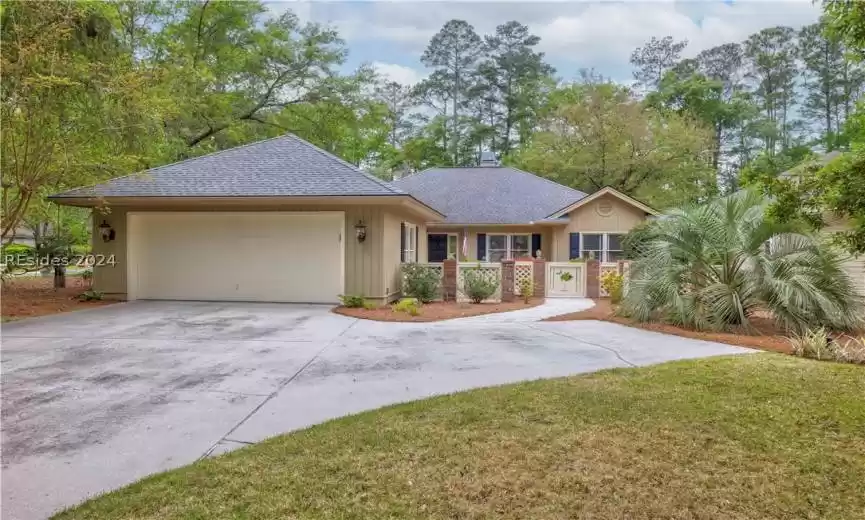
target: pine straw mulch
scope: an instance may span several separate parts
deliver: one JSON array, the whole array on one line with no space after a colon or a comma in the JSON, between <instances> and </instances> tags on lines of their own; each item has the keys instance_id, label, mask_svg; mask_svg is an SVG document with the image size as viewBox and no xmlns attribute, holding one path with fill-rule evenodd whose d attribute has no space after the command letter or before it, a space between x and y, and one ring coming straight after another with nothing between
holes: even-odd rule
<instances>
[{"instance_id":1,"label":"pine straw mulch","mask_svg":"<svg viewBox=\"0 0 865 520\"><path fill-rule=\"evenodd\" d=\"M332 311L346 316L377 321L396 322L429 322L519 310L534 307L544 302L543 298L532 299L527 305L523 300L504 303L482 303L478 304L457 302L431 302L420 307L420 315L412 316L404 312L396 312L389 306L384 306L372 309L337 307Z\"/></svg>"},{"instance_id":2,"label":"pine straw mulch","mask_svg":"<svg viewBox=\"0 0 865 520\"><path fill-rule=\"evenodd\" d=\"M639 322L629 318L615 315L614 308L609 299L594 299L595 306L587 310L551 317L543 321L551 321L600 320L657 332L691 338L759 349L769 351L791 354L792 350L788 339L783 331L779 329L770 317L757 317L752 319L752 330L739 333L727 332L708 332L686 329L669 324L654 322L647 323Z\"/></svg>"},{"instance_id":3,"label":"pine straw mulch","mask_svg":"<svg viewBox=\"0 0 865 520\"><path fill-rule=\"evenodd\" d=\"M0 311L3 321L10 321L19 319L53 314L102 306L118 302L107 300L79 301L77 296L89 289L86 281L79 277L71 277L67 276L65 288L53 289L53 276L12 277L3 283L0 296Z\"/></svg>"}]
</instances>

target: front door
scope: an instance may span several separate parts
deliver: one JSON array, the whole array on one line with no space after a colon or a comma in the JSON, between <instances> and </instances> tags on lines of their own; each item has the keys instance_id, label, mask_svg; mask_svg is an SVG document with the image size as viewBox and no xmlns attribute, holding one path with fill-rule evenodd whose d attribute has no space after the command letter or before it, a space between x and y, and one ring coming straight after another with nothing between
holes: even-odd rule
<instances>
[{"instance_id":1,"label":"front door","mask_svg":"<svg viewBox=\"0 0 865 520\"><path fill-rule=\"evenodd\" d=\"M443 262L447 257L447 244L448 234L428 234L428 262Z\"/></svg>"}]
</instances>

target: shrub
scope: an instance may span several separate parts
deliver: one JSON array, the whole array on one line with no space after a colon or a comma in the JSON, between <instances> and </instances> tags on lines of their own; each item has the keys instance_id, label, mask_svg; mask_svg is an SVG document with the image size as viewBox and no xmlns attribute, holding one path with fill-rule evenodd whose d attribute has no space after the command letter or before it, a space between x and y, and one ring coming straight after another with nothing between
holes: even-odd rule
<instances>
[{"instance_id":1,"label":"shrub","mask_svg":"<svg viewBox=\"0 0 865 520\"><path fill-rule=\"evenodd\" d=\"M809 330L790 338L793 354L798 356L820 360L826 360L857 364L865 364L865 337L858 338L842 337L832 339L823 327Z\"/></svg>"},{"instance_id":2,"label":"shrub","mask_svg":"<svg viewBox=\"0 0 865 520\"><path fill-rule=\"evenodd\" d=\"M799 334L794 334L789 340L791 344L793 354L797 356L821 360L834 360L833 346L827 333L824 328L809 329Z\"/></svg>"},{"instance_id":3,"label":"shrub","mask_svg":"<svg viewBox=\"0 0 865 520\"><path fill-rule=\"evenodd\" d=\"M92 266L88 268L84 269L81 273L82 280L89 286L87 287L92 287L93 279L93 271Z\"/></svg>"},{"instance_id":4,"label":"shrub","mask_svg":"<svg viewBox=\"0 0 865 520\"><path fill-rule=\"evenodd\" d=\"M81 301L103 300L103 293L99 291L88 290L83 293L79 294L78 299Z\"/></svg>"},{"instance_id":5,"label":"shrub","mask_svg":"<svg viewBox=\"0 0 865 520\"><path fill-rule=\"evenodd\" d=\"M365 300L363 304L363 308L367 310L373 310L378 308L379 306L373 302L366 300Z\"/></svg>"},{"instance_id":6,"label":"shrub","mask_svg":"<svg viewBox=\"0 0 865 520\"><path fill-rule=\"evenodd\" d=\"M403 264L402 268L403 274L403 294L408 297L416 298L423 303L430 303L436 298L441 282L441 275L438 269L428 266L420 264Z\"/></svg>"},{"instance_id":7,"label":"shrub","mask_svg":"<svg viewBox=\"0 0 865 520\"><path fill-rule=\"evenodd\" d=\"M2 263L7 264L9 268L26 266L33 261L36 252L34 247L22 244L13 243L3 247L0 256L2 260Z\"/></svg>"},{"instance_id":8,"label":"shrub","mask_svg":"<svg viewBox=\"0 0 865 520\"><path fill-rule=\"evenodd\" d=\"M478 304L492 296L499 287L499 279L488 279L480 268L467 268L464 272L464 292L474 304Z\"/></svg>"},{"instance_id":9,"label":"shrub","mask_svg":"<svg viewBox=\"0 0 865 520\"><path fill-rule=\"evenodd\" d=\"M366 301L364 295L340 295L339 297L341 301L343 306L347 308L364 308Z\"/></svg>"},{"instance_id":10,"label":"shrub","mask_svg":"<svg viewBox=\"0 0 865 520\"><path fill-rule=\"evenodd\" d=\"M528 279L524 279L520 284L520 294L523 299L525 303L529 303L531 298L533 295L533 285L532 281Z\"/></svg>"},{"instance_id":11,"label":"shrub","mask_svg":"<svg viewBox=\"0 0 865 520\"><path fill-rule=\"evenodd\" d=\"M416 316L420 315L420 302L415 298L402 298L391 307L394 312L403 312L407 313L412 316Z\"/></svg>"},{"instance_id":12,"label":"shrub","mask_svg":"<svg viewBox=\"0 0 865 520\"><path fill-rule=\"evenodd\" d=\"M609 296L613 304L617 304L621 301L623 293L623 288L624 280L623 276L616 272L612 271L608 271L603 274L600 281L603 288Z\"/></svg>"},{"instance_id":13,"label":"shrub","mask_svg":"<svg viewBox=\"0 0 865 520\"><path fill-rule=\"evenodd\" d=\"M749 319L756 313L769 310L781 328L800 332L821 326L831 330L855 330L862 322L862 298L856 294L851 278L842 268L843 257L819 236L809 232L798 222L779 222L767 217L768 202L758 193L743 191L702 205L671 211L651 223L647 239L632 262L628 291L622 302L627 314L641 321L661 319L677 325L699 329L730 329L749 325Z\"/></svg>"}]
</instances>

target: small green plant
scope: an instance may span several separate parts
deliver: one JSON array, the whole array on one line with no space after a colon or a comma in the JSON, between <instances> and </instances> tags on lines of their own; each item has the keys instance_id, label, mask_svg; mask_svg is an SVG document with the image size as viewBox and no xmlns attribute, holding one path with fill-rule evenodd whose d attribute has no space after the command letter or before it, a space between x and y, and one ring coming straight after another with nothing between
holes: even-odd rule
<instances>
[{"instance_id":1,"label":"small green plant","mask_svg":"<svg viewBox=\"0 0 865 520\"><path fill-rule=\"evenodd\" d=\"M378 308L379 306L375 303L371 301L366 300L363 304L363 308L367 310L374 310Z\"/></svg>"},{"instance_id":2,"label":"small green plant","mask_svg":"<svg viewBox=\"0 0 865 520\"><path fill-rule=\"evenodd\" d=\"M526 304L528 304L533 295L533 285L532 281L528 279L524 279L520 284L520 294Z\"/></svg>"},{"instance_id":3,"label":"small green plant","mask_svg":"<svg viewBox=\"0 0 865 520\"><path fill-rule=\"evenodd\" d=\"M836 360L842 362L865 365L865 336L857 338L846 338L837 340L838 346L836 350Z\"/></svg>"},{"instance_id":4,"label":"small green plant","mask_svg":"<svg viewBox=\"0 0 865 520\"><path fill-rule=\"evenodd\" d=\"M84 281L88 288L92 288L93 280L93 268L87 268L81 272L81 277L83 281Z\"/></svg>"},{"instance_id":5,"label":"small green plant","mask_svg":"<svg viewBox=\"0 0 865 520\"><path fill-rule=\"evenodd\" d=\"M622 275L613 271L607 271L601 277L601 286L608 294L613 304L617 304L621 301L623 294L624 279Z\"/></svg>"},{"instance_id":6,"label":"small green plant","mask_svg":"<svg viewBox=\"0 0 865 520\"><path fill-rule=\"evenodd\" d=\"M393 304L392 309L395 312L404 312L412 316L416 316L420 315L420 308L421 304L418 299L414 298L401 298L397 303Z\"/></svg>"},{"instance_id":7,"label":"small green plant","mask_svg":"<svg viewBox=\"0 0 865 520\"><path fill-rule=\"evenodd\" d=\"M792 349L793 354L798 356L820 360L832 360L836 359L835 352L835 346L831 341L827 332L824 328L809 329L800 334L796 334L789 339Z\"/></svg>"},{"instance_id":8,"label":"small green plant","mask_svg":"<svg viewBox=\"0 0 865 520\"><path fill-rule=\"evenodd\" d=\"M464 292L473 303L478 304L494 295L500 284L498 278L492 279L488 278L480 268L467 268L464 272Z\"/></svg>"},{"instance_id":9,"label":"small green plant","mask_svg":"<svg viewBox=\"0 0 865 520\"><path fill-rule=\"evenodd\" d=\"M96 291L91 289L84 292L79 295L78 298L81 301L87 301L102 300L104 295L101 291Z\"/></svg>"},{"instance_id":10,"label":"small green plant","mask_svg":"<svg viewBox=\"0 0 865 520\"><path fill-rule=\"evenodd\" d=\"M573 279L573 275L568 271L565 271L560 274L560 278L563 282L567 282Z\"/></svg>"},{"instance_id":11,"label":"small green plant","mask_svg":"<svg viewBox=\"0 0 865 520\"><path fill-rule=\"evenodd\" d=\"M403 294L408 297L417 298L422 303L430 303L436 298L441 282L441 274L438 269L422 264L413 264L411 263L402 265L403 279Z\"/></svg>"},{"instance_id":12,"label":"small green plant","mask_svg":"<svg viewBox=\"0 0 865 520\"><path fill-rule=\"evenodd\" d=\"M342 303L343 307L350 308L364 308L366 301L364 295L338 295Z\"/></svg>"}]
</instances>

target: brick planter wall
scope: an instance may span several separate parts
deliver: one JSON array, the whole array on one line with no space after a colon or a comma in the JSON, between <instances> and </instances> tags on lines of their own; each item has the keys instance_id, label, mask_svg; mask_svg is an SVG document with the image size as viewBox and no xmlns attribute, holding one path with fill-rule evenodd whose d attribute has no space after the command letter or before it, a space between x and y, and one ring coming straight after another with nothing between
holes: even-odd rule
<instances>
[{"instance_id":1,"label":"brick planter wall","mask_svg":"<svg viewBox=\"0 0 865 520\"><path fill-rule=\"evenodd\" d=\"M502 268L501 275L501 302L510 302L514 301L514 274L515 260L502 260L501 264Z\"/></svg>"},{"instance_id":2,"label":"brick planter wall","mask_svg":"<svg viewBox=\"0 0 865 520\"><path fill-rule=\"evenodd\" d=\"M444 301L456 301L457 297L457 261L454 259L448 259L443 261L442 297Z\"/></svg>"},{"instance_id":3,"label":"brick planter wall","mask_svg":"<svg viewBox=\"0 0 865 520\"><path fill-rule=\"evenodd\" d=\"M546 289L546 261L541 258L533 259L533 296L537 298L544 298Z\"/></svg>"},{"instance_id":4,"label":"brick planter wall","mask_svg":"<svg viewBox=\"0 0 865 520\"><path fill-rule=\"evenodd\" d=\"M590 298L600 298L600 262L595 259L586 260L586 296Z\"/></svg>"}]
</instances>

